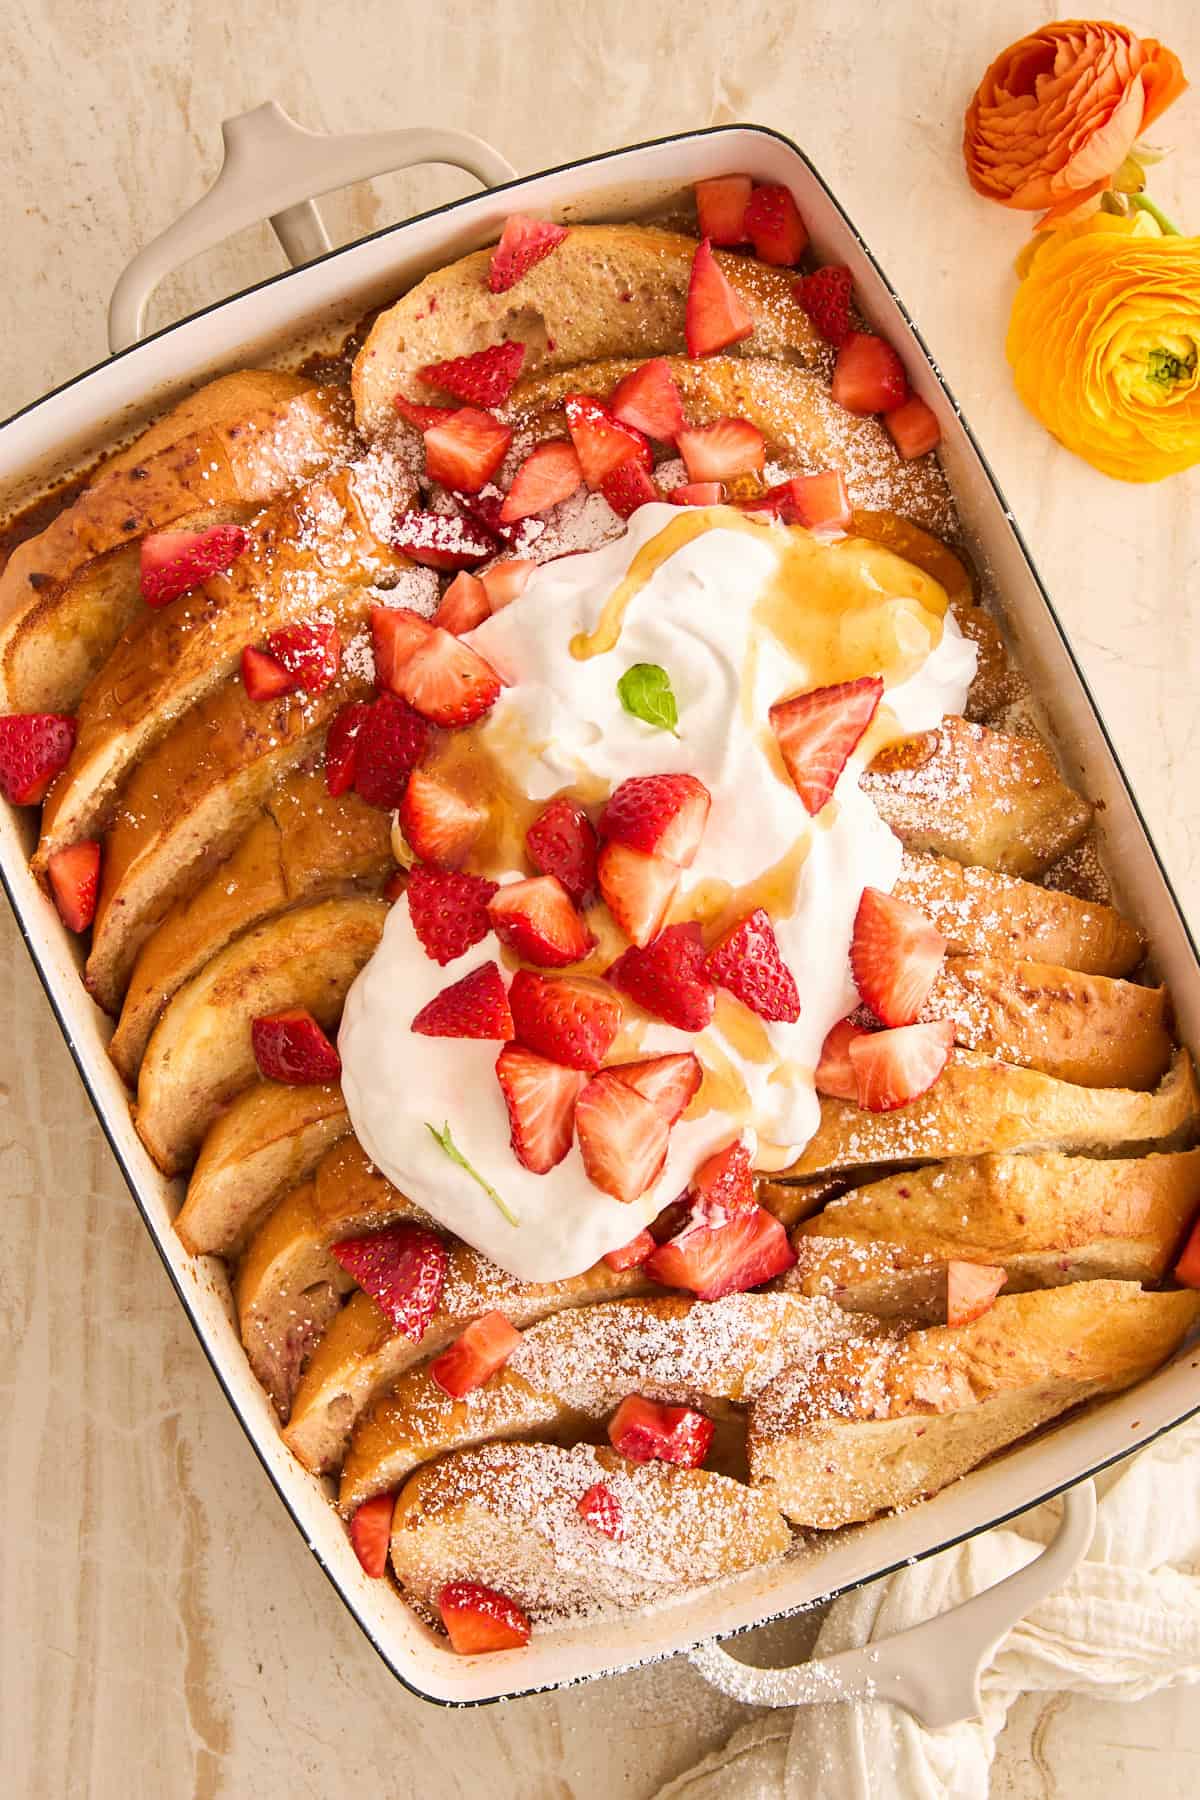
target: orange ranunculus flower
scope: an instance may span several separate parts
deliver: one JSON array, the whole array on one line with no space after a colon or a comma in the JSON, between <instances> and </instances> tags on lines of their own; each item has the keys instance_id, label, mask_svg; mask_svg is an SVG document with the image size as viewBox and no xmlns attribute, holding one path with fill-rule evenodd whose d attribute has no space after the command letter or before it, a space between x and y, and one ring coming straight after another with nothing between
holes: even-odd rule
<instances>
[{"instance_id":1,"label":"orange ranunculus flower","mask_svg":"<svg viewBox=\"0 0 1200 1800\"><path fill-rule=\"evenodd\" d=\"M1007 48L988 69L966 112L963 152L971 185L982 195L1021 210L1053 209L1056 220L1108 190L1138 137L1188 87L1178 57L1154 40L1140 38L1126 27L1103 21L1071 21L1049 24Z\"/></svg>"},{"instance_id":2,"label":"orange ranunculus flower","mask_svg":"<svg viewBox=\"0 0 1200 1800\"><path fill-rule=\"evenodd\" d=\"M1200 238L1164 235L1149 216L1118 217L1103 213L1047 234L1034 256L1014 302L1006 346L1020 398L1065 446L1105 473L1129 481L1153 481L1200 463Z\"/></svg>"}]
</instances>

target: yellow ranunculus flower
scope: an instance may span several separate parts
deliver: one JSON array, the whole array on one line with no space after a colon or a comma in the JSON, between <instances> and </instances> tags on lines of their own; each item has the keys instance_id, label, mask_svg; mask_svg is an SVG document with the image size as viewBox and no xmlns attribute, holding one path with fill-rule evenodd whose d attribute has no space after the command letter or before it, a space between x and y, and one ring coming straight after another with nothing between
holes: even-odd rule
<instances>
[{"instance_id":1,"label":"yellow ranunculus flower","mask_svg":"<svg viewBox=\"0 0 1200 1800\"><path fill-rule=\"evenodd\" d=\"M1165 235L1145 212L1124 218L1104 213L1046 234L1029 261L1013 306L1006 347L1019 395L1032 412L1068 448L1108 475L1130 481L1154 481L1200 462L1200 238Z\"/></svg>"}]
</instances>

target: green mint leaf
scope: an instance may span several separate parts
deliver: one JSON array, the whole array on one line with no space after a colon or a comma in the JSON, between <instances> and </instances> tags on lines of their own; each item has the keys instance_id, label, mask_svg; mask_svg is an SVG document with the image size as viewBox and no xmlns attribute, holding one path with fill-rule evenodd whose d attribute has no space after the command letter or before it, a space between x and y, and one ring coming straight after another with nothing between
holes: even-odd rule
<instances>
[{"instance_id":1,"label":"green mint leaf","mask_svg":"<svg viewBox=\"0 0 1200 1800\"><path fill-rule=\"evenodd\" d=\"M617 683L617 690L622 706L627 712L656 728L666 730L678 737L678 707L667 672L659 664L639 663L630 667Z\"/></svg>"},{"instance_id":2,"label":"green mint leaf","mask_svg":"<svg viewBox=\"0 0 1200 1800\"><path fill-rule=\"evenodd\" d=\"M431 1123L426 1122L427 1128L444 1153L467 1173L487 1194L510 1225L516 1227L520 1224L518 1217L507 1205L493 1186L476 1171L454 1143L448 1122L444 1122L441 1133Z\"/></svg>"}]
</instances>

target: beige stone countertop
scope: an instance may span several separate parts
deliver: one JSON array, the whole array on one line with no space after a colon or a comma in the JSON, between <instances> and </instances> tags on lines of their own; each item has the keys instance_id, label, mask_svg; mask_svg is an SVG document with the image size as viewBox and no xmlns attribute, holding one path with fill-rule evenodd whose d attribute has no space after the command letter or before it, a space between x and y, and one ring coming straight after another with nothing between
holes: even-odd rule
<instances>
[{"instance_id":1,"label":"beige stone countertop","mask_svg":"<svg viewBox=\"0 0 1200 1800\"><path fill-rule=\"evenodd\" d=\"M335 131L427 123L471 129L495 143L522 172L674 130L744 119L793 135L833 185L908 303L995 467L1094 687L1186 907L1200 903L1200 633L1200 477L1143 488L1116 486L1070 458L1021 411L1001 347L1025 222L972 196L957 154L962 110L975 82L998 49L1060 9L1008 0L752 0L729 10L645 6L637 0L520 0L487 8L362 0L348 8L189 0L8 0L3 17L0 214L8 319L0 340L0 414L5 415L104 355L107 294L128 257L212 180L222 117L274 96L303 124ZM14 1796L321 1798L355 1790L396 1796L647 1796L745 1717L679 1663L467 1715L425 1706L393 1681L337 1601L264 1478L192 1335L101 1136L10 918L0 926L0 1408L4 1437L0 1621L0 1790ZM1018 1706L1001 1746L992 1791L1006 1800L1147 1792L1171 1800L1200 1792L1200 1714L1188 1689L1130 1708L1054 1698ZM249 230L170 281L155 304L158 324L283 266L266 226ZM340 240L467 189L464 178L426 169L347 193L327 208ZM1154 132L1179 148L1155 179L1155 197L1184 224L1200 222L1200 96L1187 96ZM1200 75L1200 10L1193 0L1158 0L1127 17L1171 46Z\"/></svg>"}]
</instances>

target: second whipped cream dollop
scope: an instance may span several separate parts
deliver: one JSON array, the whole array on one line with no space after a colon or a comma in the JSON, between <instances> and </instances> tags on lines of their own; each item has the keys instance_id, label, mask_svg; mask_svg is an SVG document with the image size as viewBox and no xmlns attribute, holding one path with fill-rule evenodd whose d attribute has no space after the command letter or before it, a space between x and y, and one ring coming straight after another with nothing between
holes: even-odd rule
<instances>
[{"instance_id":1,"label":"second whipped cream dollop","mask_svg":"<svg viewBox=\"0 0 1200 1800\"><path fill-rule=\"evenodd\" d=\"M707 1074L691 1110L672 1130L666 1165L657 1183L634 1205L622 1205L589 1183L577 1147L549 1175L534 1175L516 1160L494 1065L499 1045L412 1035L411 1018L438 992L498 952L490 938L444 969L424 954L402 898L391 910L381 944L349 993L339 1040L346 1105L363 1149L395 1185L442 1223L523 1281L554 1281L580 1272L628 1240L684 1189L700 1160L741 1132L748 1136L758 1167L784 1166L809 1141L820 1114L812 1077L828 1029L858 1003L847 961L854 916L864 885L890 890L899 875L901 845L857 785L863 756L852 758L825 813L811 822L781 766L767 720L773 701L857 673L883 673L886 706L899 732L927 730L964 706L976 659L934 583L885 549L853 538L824 545L781 528L751 526L720 508L704 515L652 504L637 511L625 536L601 549L537 568L520 600L481 625L468 639L509 682L478 737L514 788L536 801L573 787L586 799L636 775L683 770L705 782L713 801L704 838L672 916L716 916L765 903L802 1000L797 1024L767 1024L724 995L708 1030L694 1035L651 1021L628 1056L694 1049ZM680 708L678 739L624 712L616 684L633 663L656 663L668 672ZM515 1227L433 1141L425 1124L448 1121L460 1151L500 1193L521 1222ZM632 565L638 574L611 648L596 648L612 602ZM790 631L797 608L821 628ZM589 636L596 654L572 654Z\"/></svg>"}]
</instances>

